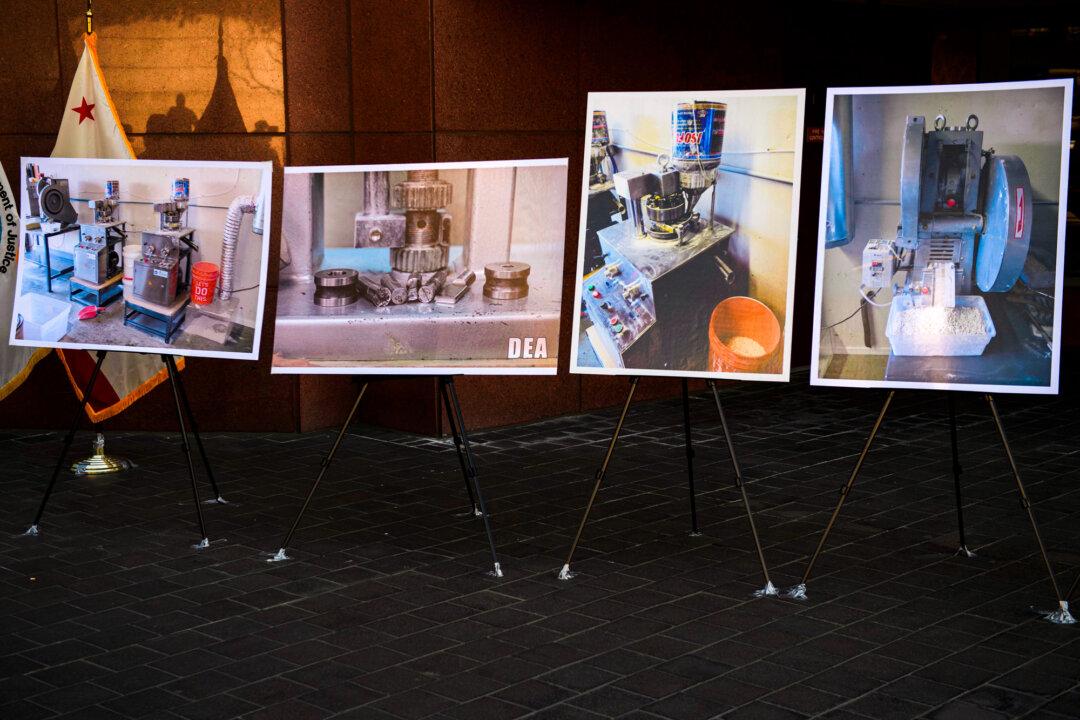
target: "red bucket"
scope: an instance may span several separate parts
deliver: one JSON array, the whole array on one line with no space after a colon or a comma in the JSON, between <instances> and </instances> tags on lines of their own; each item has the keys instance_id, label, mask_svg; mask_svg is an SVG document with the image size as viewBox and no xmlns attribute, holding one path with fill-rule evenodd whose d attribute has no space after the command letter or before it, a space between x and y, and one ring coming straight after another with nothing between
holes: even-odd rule
<instances>
[{"instance_id":1,"label":"red bucket","mask_svg":"<svg viewBox=\"0 0 1080 720\"><path fill-rule=\"evenodd\" d=\"M192 274L190 286L191 290L191 301L196 304L210 304L213 300L219 273L217 265L203 261L195 263L192 267Z\"/></svg>"}]
</instances>

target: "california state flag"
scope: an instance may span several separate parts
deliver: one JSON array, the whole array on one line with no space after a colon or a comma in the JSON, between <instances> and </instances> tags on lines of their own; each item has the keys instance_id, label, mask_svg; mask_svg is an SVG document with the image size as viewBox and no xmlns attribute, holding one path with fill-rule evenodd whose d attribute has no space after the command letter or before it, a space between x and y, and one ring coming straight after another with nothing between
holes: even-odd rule
<instances>
[{"instance_id":1,"label":"california state flag","mask_svg":"<svg viewBox=\"0 0 1080 720\"><path fill-rule=\"evenodd\" d=\"M52 157L67 157L115 159L136 158L124 131L102 74L96 48L96 34L84 34L84 49L70 89L67 104ZM107 356L86 408L91 421L99 422L117 414L168 377L158 356L113 351ZM85 350L58 350L57 351L80 400L95 364L95 358ZM184 358L178 358L178 367L183 368Z\"/></svg>"}]
</instances>

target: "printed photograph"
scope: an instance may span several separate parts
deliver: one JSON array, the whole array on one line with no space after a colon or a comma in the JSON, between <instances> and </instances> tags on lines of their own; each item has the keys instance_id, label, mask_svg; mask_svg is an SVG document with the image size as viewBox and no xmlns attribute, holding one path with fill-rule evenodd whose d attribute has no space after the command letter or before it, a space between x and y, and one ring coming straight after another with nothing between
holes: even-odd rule
<instances>
[{"instance_id":1,"label":"printed photograph","mask_svg":"<svg viewBox=\"0 0 1080 720\"><path fill-rule=\"evenodd\" d=\"M21 246L10 342L14 345L76 349L124 350L162 354L247 359L257 359L269 255L272 164L50 158L22 158Z\"/></svg>"},{"instance_id":2,"label":"printed photograph","mask_svg":"<svg viewBox=\"0 0 1080 720\"><path fill-rule=\"evenodd\" d=\"M450 374L555 374L557 368L566 205L567 159L409 165L297 167L285 168L281 270L276 315L272 373Z\"/></svg>"},{"instance_id":3,"label":"printed photograph","mask_svg":"<svg viewBox=\"0 0 1080 720\"><path fill-rule=\"evenodd\" d=\"M791 316L803 126L804 90L783 90L708 92L590 93L588 102L574 324L571 371L581 373L773 380L786 380L789 375Z\"/></svg>"},{"instance_id":4,"label":"printed photograph","mask_svg":"<svg viewBox=\"0 0 1080 720\"><path fill-rule=\"evenodd\" d=\"M1044 393L1057 392L1065 225L1072 81L1049 81L952 86L829 89L827 101L811 381L822 385L947 388L985 391Z\"/></svg>"}]
</instances>

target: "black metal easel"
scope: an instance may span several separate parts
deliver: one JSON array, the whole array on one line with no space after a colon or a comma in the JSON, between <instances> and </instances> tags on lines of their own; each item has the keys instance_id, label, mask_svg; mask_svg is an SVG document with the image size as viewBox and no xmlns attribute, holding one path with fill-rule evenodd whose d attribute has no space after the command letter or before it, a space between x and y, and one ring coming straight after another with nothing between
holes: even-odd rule
<instances>
[{"instance_id":1,"label":"black metal easel","mask_svg":"<svg viewBox=\"0 0 1080 720\"><path fill-rule=\"evenodd\" d=\"M1057 609L1041 613L1050 621L1059 624L1071 624L1076 622L1068 609L1068 600L1080 579L1079 574L1068 594L1062 595L1042 538L1034 513L1005 433L1002 422L992 395L988 393L984 397L989 407L1019 493L1021 505L1026 511L1044 564L1053 588L1057 602ZM848 479L840 491L839 499L799 582L782 593L784 597L800 600L806 599L807 582L845 501L853 486L895 395L895 390L890 390L878 415ZM959 462L954 401L950 391L948 398L954 481L957 505L959 538L959 553L969 557L975 556L967 547L965 539L959 478L961 470Z\"/></svg>"},{"instance_id":2,"label":"black metal easel","mask_svg":"<svg viewBox=\"0 0 1080 720\"><path fill-rule=\"evenodd\" d=\"M475 464L454 382L453 376L439 376L440 392L449 421L454 443L469 497L471 510L469 514L481 517L492 558L493 568L490 574L496 577L503 576L494 540L489 516L480 486ZM310 503L359 407L368 386L366 380L361 386L353 405L328 453L321 463L319 472L309 491L299 512L276 553L267 562L288 561L287 549Z\"/></svg>"},{"instance_id":3,"label":"black metal easel","mask_svg":"<svg viewBox=\"0 0 1080 720\"><path fill-rule=\"evenodd\" d=\"M192 412L173 355L161 355L162 360L167 369L176 407L182 449L187 460L201 541L192 546L196 549L208 548L210 543L205 529L195 470L184 417L186 412L206 472L215 496L210 502L225 503L219 491ZM33 521L24 534L31 536L40 535L39 525L72 443L81 423L82 418L108 351L100 350L96 352L96 364L85 387L70 430L64 438L62 449Z\"/></svg>"},{"instance_id":4,"label":"black metal easel","mask_svg":"<svg viewBox=\"0 0 1080 720\"><path fill-rule=\"evenodd\" d=\"M771 581L742 474L727 421L715 382L707 380L714 398L734 472L735 485L740 492L764 577L766 586L754 592L755 597L776 596L778 591ZM569 569L575 552L608 467L640 378L632 376L628 393L602 464L596 475L594 484L585 509L565 562L557 576L561 580L569 580L576 575ZM695 454L693 447L689 410L689 394L687 378L681 378L685 449L686 453L691 521L691 537L700 535L698 527L693 462Z\"/></svg>"}]
</instances>

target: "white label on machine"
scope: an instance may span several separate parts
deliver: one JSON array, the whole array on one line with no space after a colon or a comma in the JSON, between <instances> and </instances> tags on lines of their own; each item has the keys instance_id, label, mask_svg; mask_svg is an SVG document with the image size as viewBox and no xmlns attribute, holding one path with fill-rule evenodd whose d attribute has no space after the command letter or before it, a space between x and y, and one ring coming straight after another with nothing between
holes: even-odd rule
<instances>
[{"instance_id":1,"label":"white label on machine","mask_svg":"<svg viewBox=\"0 0 1080 720\"><path fill-rule=\"evenodd\" d=\"M167 278L169 274L167 270L157 269L153 269L153 275L160 277Z\"/></svg>"},{"instance_id":2,"label":"white label on machine","mask_svg":"<svg viewBox=\"0 0 1080 720\"><path fill-rule=\"evenodd\" d=\"M1024 216L1024 190L1023 186L1016 187L1016 218L1014 238L1020 240L1023 236L1025 219Z\"/></svg>"},{"instance_id":3,"label":"white label on machine","mask_svg":"<svg viewBox=\"0 0 1080 720\"><path fill-rule=\"evenodd\" d=\"M951 263L934 263L929 266L933 273L933 306L951 308L956 307L955 280L955 269Z\"/></svg>"},{"instance_id":4,"label":"white label on machine","mask_svg":"<svg viewBox=\"0 0 1080 720\"><path fill-rule=\"evenodd\" d=\"M892 249L889 243L881 240L869 240L863 250L862 285L866 290L883 289L889 286L894 272L894 257Z\"/></svg>"}]
</instances>

